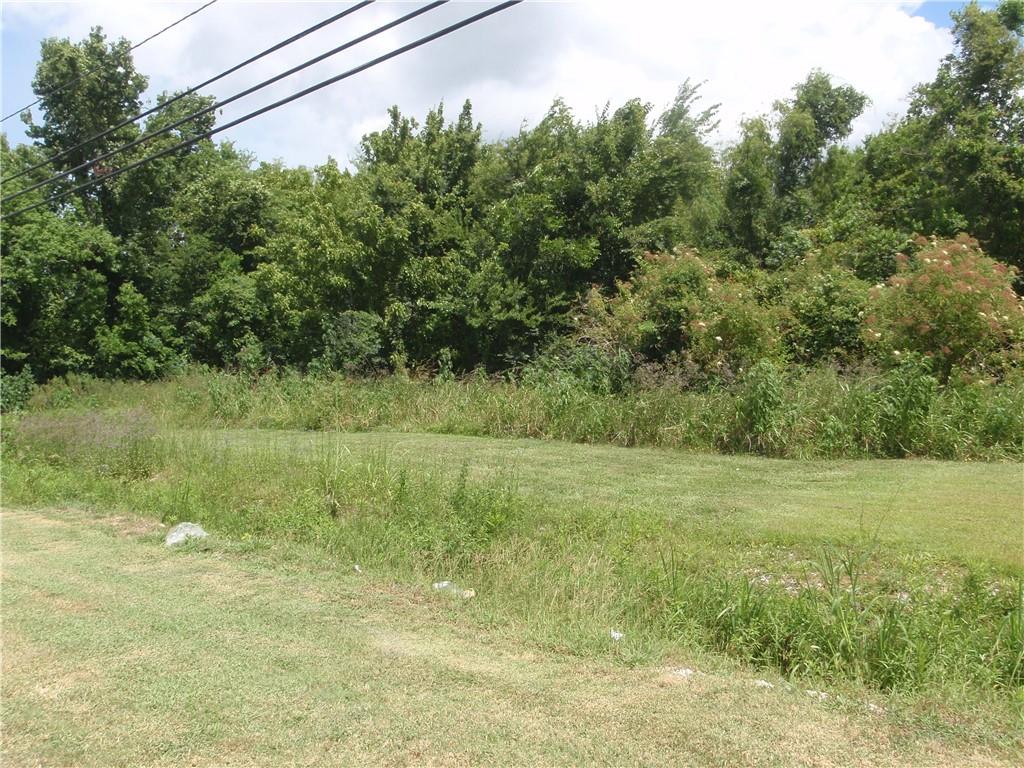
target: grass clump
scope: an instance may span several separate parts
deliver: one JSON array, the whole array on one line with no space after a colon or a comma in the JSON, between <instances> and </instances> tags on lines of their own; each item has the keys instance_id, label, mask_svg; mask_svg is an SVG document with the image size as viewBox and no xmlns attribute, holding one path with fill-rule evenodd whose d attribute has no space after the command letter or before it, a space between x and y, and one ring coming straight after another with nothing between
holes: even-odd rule
<instances>
[{"instance_id":1,"label":"grass clump","mask_svg":"<svg viewBox=\"0 0 1024 768\"><path fill-rule=\"evenodd\" d=\"M826 547L810 565L806 579L798 586L782 586L767 579L694 578L690 573L672 573L668 589L669 626L686 635L696 634L710 647L760 666L770 666L787 675L819 677L833 681L854 680L884 691L910 691L939 687L954 680L978 687L1013 693L1024 687L1024 595L1019 578L1007 588L986 587L974 570L937 592L925 584L893 591L869 580L872 555L868 550L842 552ZM914 580L903 574L902 583Z\"/></svg>"},{"instance_id":2,"label":"grass clump","mask_svg":"<svg viewBox=\"0 0 1024 768\"><path fill-rule=\"evenodd\" d=\"M161 462L156 423L149 412L139 407L115 412L35 413L25 414L16 420L15 428L6 430L5 447L17 454L22 453L53 464L88 469L100 475L125 480L147 479Z\"/></svg>"}]
</instances>

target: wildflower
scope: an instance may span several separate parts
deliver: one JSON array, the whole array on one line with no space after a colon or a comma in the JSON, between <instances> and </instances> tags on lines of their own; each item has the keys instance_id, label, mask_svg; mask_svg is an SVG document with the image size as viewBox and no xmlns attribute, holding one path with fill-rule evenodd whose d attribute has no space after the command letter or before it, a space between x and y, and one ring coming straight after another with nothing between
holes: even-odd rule
<instances>
[{"instance_id":1,"label":"wildflower","mask_svg":"<svg viewBox=\"0 0 1024 768\"><path fill-rule=\"evenodd\" d=\"M716 336L715 339L718 342L722 342L722 340L723 340L721 336Z\"/></svg>"},{"instance_id":2,"label":"wildflower","mask_svg":"<svg viewBox=\"0 0 1024 768\"><path fill-rule=\"evenodd\" d=\"M893 355L898 357L901 354L899 350L893 350Z\"/></svg>"}]
</instances>

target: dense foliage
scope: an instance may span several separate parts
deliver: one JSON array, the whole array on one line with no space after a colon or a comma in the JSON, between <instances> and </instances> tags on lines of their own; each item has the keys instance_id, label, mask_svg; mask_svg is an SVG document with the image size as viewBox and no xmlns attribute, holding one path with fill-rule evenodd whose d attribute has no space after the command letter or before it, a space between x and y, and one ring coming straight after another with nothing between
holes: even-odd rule
<instances>
[{"instance_id":1,"label":"dense foliage","mask_svg":"<svg viewBox=\"0 0 1024 768\"><path fill-rule=\"evenodd\" d=\"M726 385L760 363L887 369L914 354L943 385L950 377L998 381L1019 364L1024 328L1018 271L1024 264L1024 2L1011 0L990 11L973 4L954 14L956 47L932 81L915 89L907 115L855 147L844 144L868 97L815 70L768 114L747 120L735 145L717 153L709 144L717 107L700 107L700 87L686 81L664 115L635 99L583 123L557 100L541 122L508 139L486 142L467 102L453 122L440 105L421 123L393 108L387 128L364 137L352 170L342 170L332 159L315 169L260 162L229 144L206 140L56 203L2 222L4 379L27 370L39 380L70 374L152 379L192 362L255 373L277 366L361 374L412 367L446 373L564 367L612 391L652 378L692 387ZM35 144L0 148L5 178L136 112L147 79L135 70L126 41L108 42L98 28L83 42L45 41L33 86L42 97L42 122L28 127ZM110 171L88 158L212 103L207 97L190 96L54 164L70 174L63 189ZM211 112L109 162L122 165L214 124ZM8 196L53 172L45 166L3 186ZM79 89L53 88L86 67L100 70ZM37 189L8 204L7 210L42 199Z\"/></svg>"}]
</instances>

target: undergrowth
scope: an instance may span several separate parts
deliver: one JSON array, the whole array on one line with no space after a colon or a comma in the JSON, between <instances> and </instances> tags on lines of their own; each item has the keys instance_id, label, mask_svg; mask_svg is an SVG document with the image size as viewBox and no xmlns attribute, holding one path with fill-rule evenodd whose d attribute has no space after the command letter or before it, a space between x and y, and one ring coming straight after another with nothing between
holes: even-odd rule
<instances>
[{"instance_id":1,"label":"undergrowth","mask_svg":"<svg viewBox=\"0 0 1024 768\"><path fill-rule=\"evenodd\" d=\"M281 370L257 376L199 370L157 383L110 382L83 377L56 380L40 388L29 403L30 410L119 407L130 404L144 405L171 425L362 431L381 428L478 436L543 438L625 446L651 446L799 458L920 457L997 460L1024 458L1024 380L950 382L940 387L925 365L912 360L883 374L842 375L829 367L794 374L764 360L733 383L694 389L668 385L607 392L565 371L546 371L523 380L493 379L478 375L462 378L411 379L400 375L375 379L301 375Z\"/></svg>"}]
</instances>

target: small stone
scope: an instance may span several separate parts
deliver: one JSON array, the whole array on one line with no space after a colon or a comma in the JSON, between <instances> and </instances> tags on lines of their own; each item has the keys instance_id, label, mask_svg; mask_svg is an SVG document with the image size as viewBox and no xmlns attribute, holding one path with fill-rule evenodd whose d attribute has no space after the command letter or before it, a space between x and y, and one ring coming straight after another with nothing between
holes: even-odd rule
<instances>
[{"instance_id":1,"label":"small stone","mask_svg":"<svg viewBox=\"0 0 1024 768\"><path fill-rule=\"evenodd\" d=\"M868 702L866 706L868 710L872 712L872 713L881 714L885 712L885 709L882 707L870 702Z\"/></svg>"},{"instance_id":2,"label":"small stone","mask_svg":"<svg viewBox=\"0 0 1024 768\"><path fill-rule=\"evenodd\" d=\"M169 547L183 543L191 539L202 539L208 536L207 532L199 525L189 522L183 522L176 525L169 530L165 538L165 545Z\"/></svg>"},{"instance_id":3,"label":"small stone","mask_svg":"<svg viewBox=\"0 0 1024 768\"><path fill-rule=\"evenodd\" d=\"M760 679L754 682L754 685L759 688L772 689L774 688L774 684L766 680Z\"/></svg>"},{"instance_id":4,"label":"small stone","mask_svg":"<svg viewBox=\"0 0 1024 768\"><path fill-rule=\"evenodd\" d=\"M821 701L824 701L828 699L828 694L825 692L807 689L805 692L809 697L815 698Z\"/></svg>"},{"instance_id":5,"label":"small stone","mask_svg":"<svg viewBox=\"0 0 1024 768\"><path fill-rule=\"evenodd\" d=\"M613 629L609 633L612 640L616 642L621 641L624 637L624 633Z\"/></svg>"},{"instance_id":6,"label":"small stone","mask_svg":"<svg viewBox=\"0 0 1024 768\"><path fill-rule=\"evenodd\" d=\"M694 675L694 670L690 668L687 668L678 668L671 670L671 674L677 677L681 678L686 679Z\"/></svg>"}]
</instances>

